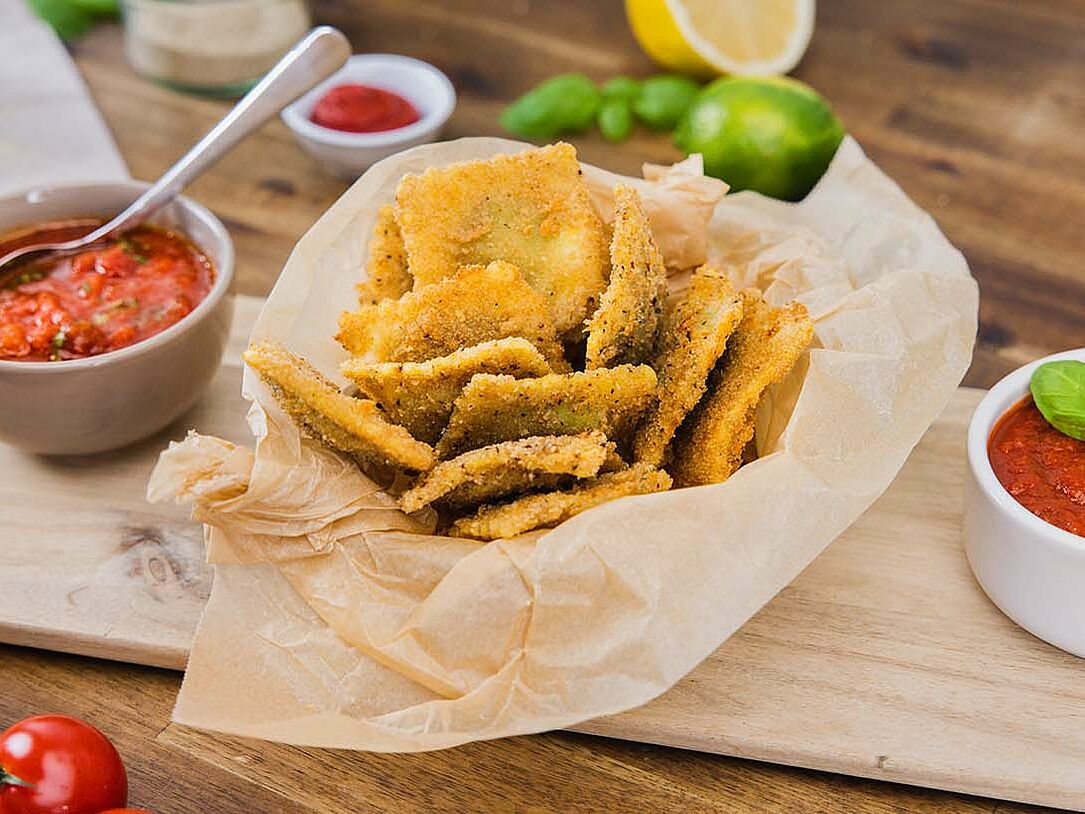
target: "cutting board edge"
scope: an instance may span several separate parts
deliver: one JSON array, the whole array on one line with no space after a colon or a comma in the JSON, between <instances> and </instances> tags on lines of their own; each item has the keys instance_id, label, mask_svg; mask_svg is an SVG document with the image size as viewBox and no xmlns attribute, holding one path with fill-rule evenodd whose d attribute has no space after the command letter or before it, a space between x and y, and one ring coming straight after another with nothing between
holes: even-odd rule
<instances>
[{"instance_id":1,"label":"cutting board edge","mask_svg":"<svg viewBox=\"0 0 1085 814\"><path fill-rule=\"evenodd\" d=\"M657 730L629 727L623 723L620 732L608 724L606 718L573 726L568 730L581 734L749 760L764 763L854 777L1004 801L1058 808L1076 812L1085 812L1085 799L1074 792L1058 788L1040 789L1033 783L1016 783L1004 780L1005 785L978 783L965 771L950 771L927 767L920 769L887 771L858 758L838 755L833 759L815 752L802 752L791 749L745 748L731 741L707 735L697 738L668 733L663 738Z\"/></svg>"},{"instance_id":2,"label":"cutting board edge","mask_svg":"<svg viewBox=\"0 0 1085 814\"><path fill-rule=\"evenodd\" d=\"M127 642L101 635L52 630L46 627L4 622L0 624L0 642L7 644L100 659L183 672L187 664L189 648L170 646L145 642Z\"/></svg>"}]
</instances>

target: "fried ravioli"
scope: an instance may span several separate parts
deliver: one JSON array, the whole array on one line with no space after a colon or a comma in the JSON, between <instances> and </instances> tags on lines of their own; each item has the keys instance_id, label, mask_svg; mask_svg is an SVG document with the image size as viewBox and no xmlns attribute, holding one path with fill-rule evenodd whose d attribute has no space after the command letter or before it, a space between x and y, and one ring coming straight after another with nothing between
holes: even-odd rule
<instances>
[{"instance_id":1,"label":"fried ravioli","mask_svg":"<svg viewBox=\"0 0 1085 814\"><path fill-rule=\"evenodd\" d=\"M730 342L721 364L711 377L708 394L682 427L675 442L671 470L679 486L691 486L724 481L741 466L744 448L754 435L756 408L765 390L785 377L813 338L813 324L804 306L796 301L776 309L767 304L757 290L742 291L745 308L743 318Z\"/></svg>"},{"instance_id":2,"label":"fried ravioli","mask_svg":"<svg viewBox=\"0 0 1085 814\"><path fill-rule=\"evenodd\" d=\"M705 391L708 376L724 351L728 338L739 323L743 310L743 299L733 288L722 271L703 265L694 274L684 298L665 315L653 364L659 379L659 398L636 431L633 443L633 460L659 466L664 462L668 446L681 423L698 402Z\"/></svg>"},{"instance_id":3,"label":"fried ravioli","mask_svg":"<svg viewBox=\"0 0 1085 814\"><path fill-rule=\"evenodd\" d=\"M598 477L565 491L529 495L504 504L483 506L472 515L458 519L452 525L450 533L455 536L486 540L509 538L538 528L553 527L575 515L601 504L620 497L664 491L670 488L672 480L668 474L642 462L627 469Z\"/></svg>"},{"instance_id":4,"label":"fried ravioli","mask_svg":"<svg viewBox=\"0 0 1085 814\"><path fill-rule=\"evenodd\" d=\"M490 444L538 435L570 435L597 429L613 440L621 440L655 399L656 375L648 365L619 367L567 374L552 374L532 379L516 379L510 376L478 375L473 377L454 404L449 424L437 445L438 455L443 459Z\"/></svg>"},{"instance_id":5,"label":"fried ravioli","mask_svg":"<svg viewBox=\"0 0 1085 814\"><path fill-rule=\"evenodd\" d=\"M380 208L368 248L368 259L366 265L367 279L356 285L360 305L375 304L385 299L397 299L411 289L413 281L408 269L406 253L393 205L387 204Z\"/></svg>"},{"instance_id":6,"label":"fried ravioli","mask_svg":"<svg viewBox=\"0 0 1085 814\"><path fill-rule=\"evenodd\" d=\"M485 266L468 266L438 283L417 288L397 300L386 300L376 305L363 306L358 312L343 312L336 338L352 355L367 355L383 362L422 362L488 341L521 336L535 346L555 370L564 371L569 369L543 296L529 286L516 266L498 261Z\"/></svg>"},{"instance_id":7,"label":"fried ravioli","mask_svg":"<svg viewBox=\"0 0 1085 814\"><path fill-rule=\"evenodd\" d=\"M601 432L595 431L572 436L538 436L500 443L467 452L451 460L439 463L400 498L400 507L407 512L414 512L433 502L446 509L462 509L497 500L515 494L557 488L572 480L591 477L597 474L613 452L613 446Z\"/></svg>"},{"instance_id":8,"label":"fried ravioli","mask_svg":"<svg viewBox=\"0 0 1085 814\"><path fill-rule=\"evenodd\" d=\"M575 339L606 285L608 267L603 225L590 203L573 146L562 143L518 153L427 170L421 175L405 175L397 190L397 215L416 287L433 284L455 273L461 266L503 260L520 267L527 281L546 300L559 335Z\"/></svg>"},{"instance_id":9,"label":"fried ravioli","mask_svg":"<svg viewBox=\"0 0 1085 814\"><path fill-rule=\"evenodd\" d=\"M639 364L650 360L667 296L667 278L663 258L652 236L647 216L637 192L630 187L619 186L614 189L616 208L610 252L612 269L609 284L603 295L598 309L589 321L586 351L586 368L591 369L626 364Z\"/></svg>"},{"instance_id":10,"label":"fried ravioli","mask_svg":"<svg viewBox=\"0 0 1085 814\"><path fill-rule=\"evenodd\" d=\"M431 444L437 441L448 422L453 403L473 376L480 373L510 375L516 378L536 377L551 373L551 367L535 347L524 338L515 337L486 342L423 362L398 362L368 363L356 358L344 362L341 368L343 375L354 382L362 393L376 401L392 420L406 428L416 438Z\"/></svg>"},{"instance_id":11,"label":"fried ravioli","mask_svg":"<svg viewBox=\"0 0 1085 814\"><path fill-rule=\"evenodd\" d=\"M375 402L351 397L344 394L307 362L278 343L265 341L252 343L244 353L244 359L265 381L282 407L299 426L328 447L353 457L360 462L381 465L417 472L429 470L435 463L434 452L430 446L415 439L404 429L385 420Z\"/></svg>"}]
</instances>

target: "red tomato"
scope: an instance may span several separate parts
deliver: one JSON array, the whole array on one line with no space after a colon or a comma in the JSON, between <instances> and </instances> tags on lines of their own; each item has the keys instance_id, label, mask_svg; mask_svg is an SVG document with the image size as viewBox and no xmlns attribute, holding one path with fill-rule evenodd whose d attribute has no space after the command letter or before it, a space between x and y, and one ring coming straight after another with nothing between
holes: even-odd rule
<instances>
[{"instance_id":1,"label":"red tomato","mask_svg":"<svg viewBox=\"0 0 1085 814\"><path fill-rule=\"evenodd\" d=\"M125 769L115 748L97 729L77 719L56 714L29 718L16 724L0 735L0 814L98 814L104 810L126 805L127 800L127 779Z\"/></svg>"},{"instance_id":2,"label":"red tomato","mask_svg":"<svg viewBox=\"0 0 1085 814\"><path fill-rule=\"evenodd\" d=\"M107 811L101 812L101 814L153 814L145 809L123 808L117 808L115 809L110 809Z\"/></svg>"}]
</instances>

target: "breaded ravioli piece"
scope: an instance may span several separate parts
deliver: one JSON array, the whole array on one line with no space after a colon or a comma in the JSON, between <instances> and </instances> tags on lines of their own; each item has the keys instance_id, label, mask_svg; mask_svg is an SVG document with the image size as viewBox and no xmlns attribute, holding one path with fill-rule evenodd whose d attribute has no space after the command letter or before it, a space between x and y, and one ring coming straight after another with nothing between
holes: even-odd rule
<instances>
[{"instance_id":1,"label":"breaded ravioli piece","mask_svg":"<svg viewBox=\"0 0 1085 814\"><path fill-rule=\"evenodd\" d=\"M600 431L568 436L538 436L503 442L467 452L451 460L442 462L420 478L414 487L401 496L400 505L405 512L414 512L434 502L444 509L462 509L501 499L515 494L557 488L573 480L592 477L599 472L615 448Z\"/></svg>"},{"instance_id":2,"label":"breaded ravioli piece","mask_svg":"<svg viewBox=\"0 0 1085 814\"><path fill-rule=\"evenodd\" d=\"M586 369L648 362L653 352L667 297L667 278L663 258L652 236L648 219L637 192L630 187L617 186L614 191L616 208L610 252L611 272L609 284L601 299L600 305L587 326Z\"/></svg>"},{"instance_id":3,"label":"breaded ravioli piece","mask_svg":"<svg viewBox=\"0 0 1085 814\"><path fill-rule=\"evenodd\" d=\"M376 304L385 299L397 299L412 289L413 280L408 270L406 253L393 206L387 203L379 209L377 219L370 239L366 266L367 278L356 286L360 305Z\"/></svg>"},{"instance_id":4,"label":"breaded ravioli piece","mask_svg":"<svg viewBox=\"0 0 1085 814\"><path fill-rule=\"evenodd\" d=\"M577 514L601 504L621 497L665 491L670 488L672 481L668 474L643 463L638 463L627 469L597 477L564 491L528 495L504 504L483 506L472 515L458 519L451 526L450 533L454 536L486 540L509 538L535 529L555 526Z\"/></svg>"},{"instance_id":5,"label":"breaded ravioli piece","mask_svg":"<svg viewBox=\"0 0 1085 814\"><path fill-rule=\"evenodd\" d=\"M559 335L575 339L588 315L594 311L606 283L609 268L603 226L590 203L573 146L561 143L512 155L499 155L489 160L460 163L403 177L396 194L398 219L416 287L433 284L455 273L462 266L504 260L520 268L529 284L545 298Z\"/></svg>"},{"instance_id":6,"label":"breaded ravioli piece","mask_svg":"<svg viewBox=\"0 0 1085 814\"><path fill-rule=\"evenodd\" d=\"M659 377L659 398L637 429L633 441L633 459L656 466L662 465L674 433L705 392L708 375L724 351L728 339L742 318L743 301L721 270L702 265L693 275L684 298L665 315L652 365Z\"/></svg>"},{"instance_id":7,"label":"breaded ravioli piece","mask_svg":"<svg viewBox=\"0 0 1085 814\"><path fill-rule=\"evenodd\" d=\"M385 300L376 305L364 306L357 312L345 312L341 315L337 340L353 355L365 355L375 361L404 362L423 362L484 342L511 337L521 337L532 343L556 371L569 370L544 298L524 281L521 271L509 263L497 261L485 266L470 266L435 284L414 289L397 300Z\"/></svg>"},{"instance_id":8,"label":"breaded ravioli piece","mask_svg":"<svg viewBox=\"0 0 1085 814\"><path fill-rule=\"evenodd\" d=\"M813 339L813 324L804 305L794 301L778 309L770 306L756 289L742 291L744 315L729 344L722 361L710 379L708 393L680 430L674 444L671 471L680 487L723 482L741 466L744 447L754 436L756 408L766 389L785 377Z\"/></svg>"},{"instance_id":9,"label":"breaded ravioli piece","mask_svg":"<svg viewBox=\"0 0 1085 814\"><path fill-rule=\"evenodd\" d=\"M430 446L413 438L406 429L386 421L375 402L351 397L340 392L337 387L306 361L276 342L265 341L251 343L242 357L265 381L282 407L301 428L328 447L353 457L361 463L385 465L413 472L428 471L435 463L434 451Z\"/></svg>"},{"instance_id":10,"label":"breaded ravioli piece","mask_svg":"<svg viewBox=\"0 0 1085 814\"><path fill-rule=\"evenodd\" d=\"M473 375L484 373L522 378L542 376L552 372L550 364L528 340L516 336L483 343L423 362L394 362L368 363L358 358L347 360L341 367L342 374L354 382L362 393L375 401L392 420L406 428L416 438L431 444L437 441L448 422L454 402Z\"/></svg>"},{"instance_id":11,"label":"breaded ravioli piece","mask_svg":"<svg viewBox=\"0 0 1085 814\"><path fill-rule=\"evenodd\" d=\"M484 374L473 377L455 402L448 426L437 444L438 454L443 460L469 450L500 442L541 435L571 435L592 430L600 430L611 440L621 440L655 399L656 375L648 365L619 367L525 379Z\"/></svg>"}]
</instances>

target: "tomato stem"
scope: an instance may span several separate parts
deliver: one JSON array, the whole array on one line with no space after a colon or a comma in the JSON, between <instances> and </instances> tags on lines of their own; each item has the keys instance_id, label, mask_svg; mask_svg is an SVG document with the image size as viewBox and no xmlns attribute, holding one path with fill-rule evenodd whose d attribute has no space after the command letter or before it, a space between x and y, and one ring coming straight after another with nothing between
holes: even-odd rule
<instances>
[{"instance_id":1,"label":"tomato stem","mask_svg":"<svg viewBox=\"0 0 1085 814\"><path fill-rule=\"evenodd\" d=\"M33 784L24 781L16 776L11 774L5 770L0 769L0 786L11 785L28 788L33 788Z\"/></svg>"}]
</instances>

